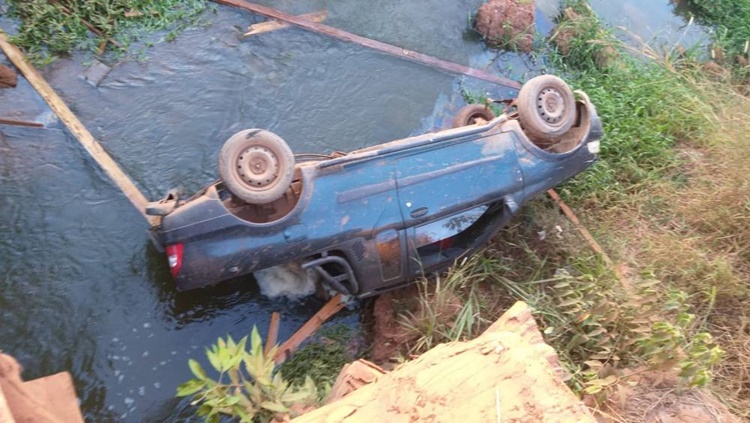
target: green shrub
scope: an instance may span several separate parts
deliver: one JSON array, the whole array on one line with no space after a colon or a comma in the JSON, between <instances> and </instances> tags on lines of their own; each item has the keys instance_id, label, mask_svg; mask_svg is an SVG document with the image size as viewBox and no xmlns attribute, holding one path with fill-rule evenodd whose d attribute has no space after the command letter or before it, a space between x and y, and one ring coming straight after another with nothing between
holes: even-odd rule
<instances>
[{"instance_id":1,"label":"green shrub","mask_svg":"<svg viewBox=\"0 0 750 423\"><path fill-rule=\"evenodd\" d=\"M197 413L208 422L218 422L221 415L232 416L242 422L269 422L276 414L292 414L292 405L299 404L304 406L314 404L318 397L314 382L308 376L301 387L291 386L276 369L274 357L277 351L276 346L264 354L261 338L255 326L250 337L250 349L246 350L247 336L236 343L230 336L225 340L221 338L206 353L208 360L215 371L219 372L219 377L215 380L207 376L206 372L196 360L189 360L189 367L195 377L177 388L177 397L193 396L192 405L199 405Z\"/></svg>"}]
</instances>

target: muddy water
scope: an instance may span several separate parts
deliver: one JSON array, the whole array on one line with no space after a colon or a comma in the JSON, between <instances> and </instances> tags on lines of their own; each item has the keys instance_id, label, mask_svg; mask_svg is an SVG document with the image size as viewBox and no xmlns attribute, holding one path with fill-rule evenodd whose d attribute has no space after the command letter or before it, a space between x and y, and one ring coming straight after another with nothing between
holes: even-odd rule
<instances>
[{"instance_id":1,"label":"muddy water","mask_svg":"<svg viewBox=\"0 0 750 423\"><path fill-rule=\"evenodd\" d=\"M288 337L320 304L312 298L298 303L262 298L252 279L237 280L206 291L176 293L163 258L147 242L145 222L65 132L23 79L17 89L0 91L0 115L47 122L50 129L0 128L0 348L18 357L27 370L26 379L68 369L73 373L87 421L149 422L182 421L192 413L186 402L173 399L175 386L188 378L187 358L203 358L203 348L226 332L241 338L255 325L265 334L271 310L283 312L281 339ZM296 152L325 152L354 149L443 126L461 104L460 89L467 88L500 97L514 94L500 87L443 73L295 28L242 40L240 34L259 17L229 8L219 8L209 27L186 32L173 43L161 43L146 51L146 62L128 61L116 64L97 89L79 78L88 55L57 62L43 72L92 132L151 199L178 185L193 191L216 177L216 155L223 141L234 132L249 127L269 128L284 137ZM331 25L397 45L472 66L498 71L517 79L525 78L544 65L530 58L485 50L476 35L466 29L468 15L482 0L415 2L339 2L276 0L272 6L297 14L327 8ZM648 21L647 27L659 28L685 21L674 17L668 2L644 2L627 2L650 18L660 13L664 22ZM557 3L538 0L538 30L548 32ZM604 1L594 1L594 7L615 23L626 13ZM343 314L338 320L355 325L356 313ZM0 17L2 28L11 29L12 21Z\"/></svg>"}]
</instances>

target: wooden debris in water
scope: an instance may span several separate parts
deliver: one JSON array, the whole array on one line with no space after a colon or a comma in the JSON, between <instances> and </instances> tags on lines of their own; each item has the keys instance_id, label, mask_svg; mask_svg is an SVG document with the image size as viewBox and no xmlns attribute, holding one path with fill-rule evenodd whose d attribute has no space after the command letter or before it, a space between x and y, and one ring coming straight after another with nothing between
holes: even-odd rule
<instances>
[{"instance_id":1,"label":"wooden debris in water","mask_svg":"<svg viewBox=\"0 0 750 423\"><path fill-rule=\"evenodd\" d=\"M291 24L278 20L274 19L267 21L251 25L243 36L244 37L260 34L286 28L290 27ZM308 14L298 15L301 18L306 19L312 22L323 22L327 16L327 10L320 10Z\"/></svg>"},{"instance_id":2,"label":"wooden debris in water","mask_svg":"<svg viewBox=\"0 0 750 423\"><path fill-rule=\"evenodd\" d=\"M295 333L285 342L278 349L275 359L277 364L279 364L286 360L291 353L295 351L303 342L319 329L322 324L339 311L344 308L345 304L341 301L341 295L337 294L332 298L311 318Z\"/></svg>"},{"instance_id":3,"label":"wooden debris in water","mask_svg":"<svg viewBox=\"0 0 750 423\"><path fill-rule=\"evenodd\" d=\"M91 134L35 68L29 64L20 50L9 42L4 32L0 30L0 48L36 90L79 142L125 195L148 222L154 226L157 222L156 217L145 215L145 207L148 202L146 198L95 138Z\"/></svg>"},{"instance_id":4,"label":"wooden debris in water","mask_svg":"<svg viewBox=\"0 0 750 423\"><path fill-rule=\"evenodd\" d=\"M0 124L14 126L33 127L37 127L42 128L45 126L43 123L31 121L27 121L8 118L4 118L0 117Z\"/></svg>"},{"instance_id":5,"label":"wooden debris in water","mask_svg":"<svg viewBox=\"0 0 750 423\"><path fill-rule=\"evenodd\" d=\"M268 334L266 342L264 349L264 354L268 354L269 351L277 344L278 340L279 327L280 319L280 314L277 312L273 312L271 315Z\"/></svg>"},{"instance_id":6,"label":"wooden debris in water","mask_svg":"<svg viewBox=\"0 0 750 423\"><path fill-rule=\"evenodd\" d=\"M213 0L217 3L237 7L274 19L287 22L298 27L346 41L362 45L366 47L451 73L460 74L491 82L515 89L520 89L521 83L477 69L435 58L421 53L367 38L320 23L310 21L301 17L288 14L275 9L242 0Z\"/></svg>"}]
</instances>

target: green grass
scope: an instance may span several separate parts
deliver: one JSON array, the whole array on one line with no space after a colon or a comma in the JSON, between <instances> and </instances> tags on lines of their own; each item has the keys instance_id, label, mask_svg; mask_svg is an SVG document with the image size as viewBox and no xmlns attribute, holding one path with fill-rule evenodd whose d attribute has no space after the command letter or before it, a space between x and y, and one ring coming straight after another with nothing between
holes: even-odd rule
<instances>
[{"instance_id":1,"label":"green grass","mask_svg":"<svg viewBox=\"0 0 750 423\"><path fill-rule=\"evenodd\" d=\"M562 189L569 199L581 200L588 199L600 206L607 206L640 189L644 183L666 177L677 164L674 147L678 142L699 138L709 129L710 108L683 75L674 72L657 62L630 55L627 48L613 36L582 1L570 1L566 4L575 11L579 18L572 20L561 17L557 37L569 28L572 35L568 42L569 50L558 48L550 54L557 73L564 75L573 88L585 91L594 103L603 122L605 136L602 142L601 158L598 164L577 177ZM596 58L602 55L617 57L604 67Z\"/></svg>"},{"instance_id":2,"label":"green grass","mask_svg":"<svg viewBox=\"0 0 750 423\"><path fill-rule=\"evenodd\" d=\"M356 334L353 329L342 325L332 325L322 329L313 341L307 343L288 360L281 365L280 370L292 384L303 384L307 376L313 379L322 397L326 396L339 373L344 365L359 358L359 352L350 352L348 346Z\"/></svg>"},{"instance_id":3,"label":"green grass","mask_svg":"<svg viewBox=\"0 0 750 423\"><path fill-rule=\"evenodd\" d=\"M208 7L207 0L67 0L59 1L37 0L9 0L11 16L17 17L20 21L19 33L10 38L12 42L25 50L34 64L43 65L77 49L90 49L96 52L100 43L107 39L114 39L123 48L115 47L121 53L127 50L133 41L152 31L167 30L163 40L172 41L177 33L190 26L197 24L202 14ZM86 24L91 25L101 32L102 37L93 34ZM112 49L113 45L108 45L107 49Z\"/></svg>"},{"instance_id":4,"label":"green grass","mask_svg":"<svg viewBox=\"0 0 750 423\"><path fill-rule=\"evenodd\" d=\"M721 49L724 56L723 60L716 56L716 50L713 57L724 64L736 65L736 69L741 72L743 77L748 76L750 70L746 68L747 64L738 63L743 60L748 61L748 44L750 40L750 0L684 0L689 6L697 21L703 25L713 28L713 37L715 48Z\"/></svg>"},{"instance_id":5,"label":"green grass","mask_svg":"<svg viewBox=\"0 0 750 423\"><path fill-rule=\"evenodd\" d=\"M746 329L730 316L747 316L738 308L748 297L750 238L746 217L750 211L747 136L748 100L733 79L707 72L692 50L662 57L646 45L635 48L622 44L583 1L566 1L550 46L551 72L560 75L574 88L587 92L603 121L605 133L599 163L558 188L626 275L634 290L624 289L614 269L602 264L548 200L535 199L516 220L497 237L483 257L481 267L471 266L452 269L447 277L470 279L477 274L484 278L474 285L440 297L461 299L465 305L470 291L482 292L474 320L494 321L513 298L530 303L547 342L553 346L572 375L569 384L581 393L604 394L618 378L605 377L601 370L646 365L674 364L685 385L706 385L714 373L722 381L713 388L729 387L719 395L743 416L750 401L748 378L740 369L748 366ZM445 334L431 317L423 327L423 344L435 344L435 333ZM449 330L456 320L456 312L441 325ZM467 103L482 99L465 92ZM425 289L419 304L432 300ZM719 363L724 348L728 359Z\"/></svg>"}]
</instances>

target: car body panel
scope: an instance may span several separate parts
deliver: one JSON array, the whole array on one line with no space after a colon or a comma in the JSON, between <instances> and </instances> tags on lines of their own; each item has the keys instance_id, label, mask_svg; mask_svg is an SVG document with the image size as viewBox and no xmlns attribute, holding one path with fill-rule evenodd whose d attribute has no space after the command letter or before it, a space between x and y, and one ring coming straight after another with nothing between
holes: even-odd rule
<instances>
[{"instance_id":1,"label":"car body panel","mask_svg":"<svg viewBox=\"0 0 750 423\"><path fill-rule=\"evenodd\" d=\"M542 151L525 136L517 120L503 115L484 125L476 125L413 137L359 150L340 157L298 164L301 186L297 203L286 215L269 223L257 223L243 219L230 207L232 196L220 181L210 185L163 217L160 225L151 229L155 238L164 245L182 244L184 248L182 266L176 278L179 290L193 289L294 260L311 263L335 256L342 265L314 266L321 272L349 272L355 280L346 282L344 290L361 298L402 285L420 273L444 268L459 257L473 252L502 227L527 199L584 170L597 159L587 147L589 142L598 142L602 135L601 124L592 105L586 99L583 104L588 114L587 127L574 149L560 154Z\"/></svg>"}]
</instances>

